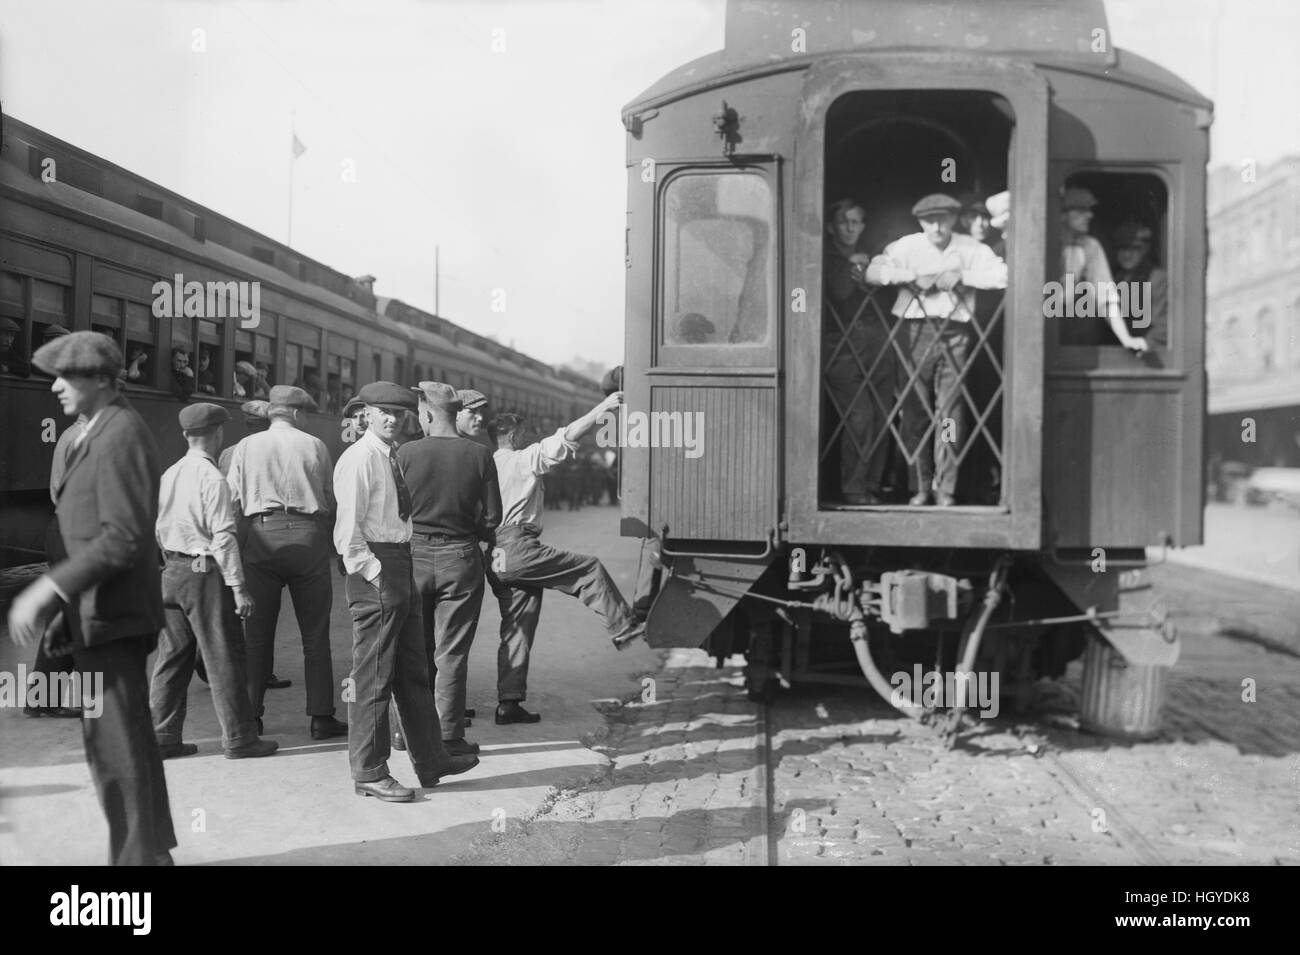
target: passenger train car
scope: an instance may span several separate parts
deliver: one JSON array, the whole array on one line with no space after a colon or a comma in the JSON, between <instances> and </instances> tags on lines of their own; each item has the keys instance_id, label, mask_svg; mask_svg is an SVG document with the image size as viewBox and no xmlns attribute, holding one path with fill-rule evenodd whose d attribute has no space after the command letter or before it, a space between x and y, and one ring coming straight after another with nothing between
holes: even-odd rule
<instances>
[{"instance_id":1,"label":"passenger train car","mask_svg":"<svg viewBox=\"0 0 1300 955\"><path fill-rule=\"evenodd\" d=\"M310 414L309 429L324 440L336 459L350 433L339 416L347 397L369 381L384 379L410 384L429 378L486 393L494 411L518 411L544 432L583 414L602 398L598 384L539 361L453 323L396 300L373 295L373 278L352 279L138 176L12 118L3 117L0 156L0 315L21 327L10 354L29 357L51 326L101 330L117 339L129 363L138 358L125 394L155 430L169 464L185 450L175 419L181 400L172 387L172 351L181 350L205 391L197 389L190 400L210 400L229 407L228 445L244 435L238 406L249 397L236 395L235 364L244 361L264 371L266 384L302 384L312 393L321 412ZM0 551L7 563L39 560L51 507L47 481L55 439L67 425L46 379L33 369L30 376L0 375L0 494ZM257 321L242 316L224 283L258 283ZM186 282L204 288L202 314L185 314ZM171 303L160 302L155 285L182 283Z\"/></svg>"},{"instance_id":2,"label":"passenger train car","mask_svg":"<svg viewBox=\"0 0 1300 955\"><path fill-rule=\"evenodd\" d=\"M825 3L731 0L724 49L677 68L626 107L628 197L626 359L627 408L645 411L656 435L622 450L622 533L660 539L669 571L649 616L648 639L653 646L705 646L717 655L745 651L751 692L764 698L792 679L854 680L835 658L839 647L887 695L883 673L906 658L936 660L947 670L1001 672L1003 692L1022 702L1036 678L1058 676L1085 648L1134 673L1165 669L1177 655L1176 637L1156 613L1119 614L1120 576L1144 564L1146 548L1200 544L1203 511L1205 176L1212 103L1154 63L1115 48L1100 0L1041 4L1002 0L960 4L907 0ZM866 212L860 251L870 255L919 226L908 210L924 195L1010 192L1006 290L979 291L959 381L966 426L954 439L960 474L955 506L912 506L919 444L904 442L899 419L923 358L907 349L905 321L893 315L897 287L870 288L856 313L838 314L824 291L828 204L849 196ZM1061 199L1066 188L1087 188L1097 201L1091 232L1106 245L1113 230L1130 221L1146 229L1168 280L1167 326L1143 356L1107 342L1100 319L1060 315ZM874 323L898 378L896 388L859 392L878 407L875 441L890 457L880 501L846 504L834 480L846 437L843 414L821 375L860 321ZM671 437L692 414L703 426L703 454L687 454ZM928 402L929 440L949 422ZM881 354L859 355L865 383Z\"/></svg>"}]
</instances>

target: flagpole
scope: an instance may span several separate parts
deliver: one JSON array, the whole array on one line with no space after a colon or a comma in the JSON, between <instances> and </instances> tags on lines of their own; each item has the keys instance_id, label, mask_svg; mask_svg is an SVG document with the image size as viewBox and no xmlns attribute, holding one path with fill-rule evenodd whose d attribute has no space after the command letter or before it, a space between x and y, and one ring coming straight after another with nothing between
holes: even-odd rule
<instances>
[{"instance_id":1,"label":"flagpole","mask_svg":"<svg viewBox=\"0 0 1300 955\"><path fill-rule=\"evenodd\" d=\"M292 247L292 220L293 198L294 167L297 163L296 146L297 142L296 133L295 114L291 113L291 140L288 208L288 233L286 245Z\"/></svg>"}]
</instances>

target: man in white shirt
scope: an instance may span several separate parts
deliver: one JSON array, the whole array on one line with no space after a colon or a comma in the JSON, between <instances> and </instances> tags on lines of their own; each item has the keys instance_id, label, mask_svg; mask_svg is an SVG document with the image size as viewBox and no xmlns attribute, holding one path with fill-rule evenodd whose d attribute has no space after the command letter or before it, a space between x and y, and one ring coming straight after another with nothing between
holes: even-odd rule
<instances>
[{"instance_id":1,"label":"man in white shirt","mask_svg":"<svg viewBox=\"0 0 1300 955\"><path fill-rule=\"evenodd\" d=\"M908 504L953 506L958 474L958 450L966 443L966 404L960 392L971 342L970 323L975 311L975 289L1005 289L1007 282L1007 266L989 247L971 237L953 232L962 203L948 195L936 193L920 199L911 210L923 230L892 242L869 265L865 275L869 283L900 286L892 312L904 322L899 334L909 357L900 376L909 375L901 418L902 438L910 457L914 455L917 491Z\"/></svg>"},{"instance_id":2,"label":"man in white shirt","mask_svg":"<svg viewBox=\"0 0 1300 955\"><path fill-rule=\"evenodd\" d=\"M156 536L166 562L161 578L165 626L159 641L150 694L150 708L162 758L193 755L198 746L182 742L188 689L194 669L196 649L202 651L213 701L221 725L226 758L266 757L277 750L277 742L259 739L246 690L245 651L240 624L253 611L253 603L245 584L229 490L215 462L229 414L219 405L198 403L185 406L177 416L190 450L161 476Z\"/></svg>"},{"instance_id":3,"label":"man in white shirt","mask_svg":"<svg viewBox=\"0 0 1300 955\"><path fill-rule=\"evenodd\" d=\"M524 709L529 656L539 619L543 589L554 589L576 597L600 616L617 650L644 632L644 623L639 621L598 558L555 549L540 542L544 504L544 476L577 450L579 440L596 425L603 414L621 405L624 393L617 390L580 418L539 442L522 448L523 419L510 413L496 416L491 427L499 447L494 456L500 487L503 514L489 562L489 579L501 611L501 649L498 655L498 702L495 724L536 723L541 717Z\"/></svg>"},{"instance_id":4,"label":"man in white shirt","mask_svg":"<svg viewBox=\"0 0 1300 955\"><path fill-rule=\"evenodd\" d=\"M399 464L395 443L400 423L418 405L414 393L394 383L381 381L363 386L358 397L366 404L367 431L344 451L334 469L333 482L337 506L333 539L347 572L345 588L353 621L353 662L348 724L349 760L356 794L391 802L412 802L414 791L399 784L390 774L387 762L391 749L390 700L397 703L409 755L422 788L435 786L441 776L463 773L479 763L476 755L451 756L443 746L440 722L432 693L419 596L413 579L411 497Z\"/></svg>"}]
</instances>

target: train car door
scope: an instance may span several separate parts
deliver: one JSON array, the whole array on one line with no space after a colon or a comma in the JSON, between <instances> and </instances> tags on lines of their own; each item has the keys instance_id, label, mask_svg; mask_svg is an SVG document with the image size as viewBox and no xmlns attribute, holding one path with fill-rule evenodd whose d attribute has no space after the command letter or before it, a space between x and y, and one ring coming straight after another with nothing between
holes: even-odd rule
<instances>
[{"instance_id":1,"label":"train car door","mask_svg":"<svg viewBox=\"0 0 1300 955\"><path fill-rule=\"evenodd\" d=\"M628 467L629 479L648 481L648 531L662 538L669 551L679 548L694 553L725 550L764 554L770 551L779 520L780 397L777 364L780 335L780 177L777 159L748 158L744 161L659 163L654 192L654 266L648 341L629 342L629 362L647 354L645 383L631 386L620 438L626 456L648 455L648 466Z\"/></svg>"},{"instance_id":2,"label":"train car door","mask_svg":"<svg viewBox=\"0 0 1300 955\"><path fill-rule=\"evenodd\" d=\"M796 134L798 154L794 169L789 284L792 301L787 331L785 368L788 376L786 480L789 540L902 546L1038 548L1042 538L1041 465L1043 398L1042 274L1044 264L1048 87L1045 78L1030 64L990 55L853 53L823 61L807 72ZM906 484L866 506L839 506L828 500L822 473L831 440L845 441L827 408L823 370L842 350L824 323L825 210L835 200L847 196L858 201L867 221L860 251L875 253L892 241L921 229L909 211L922 195L1009 191L1013 225L1006 238L1007 287L989 292L982 330L966 306L971 359L948 358L957 369L965 424L960 426L956 468L972 471L975 451L991 454L998 471L983 496L958 497L958 506L911 506ZM872 316L887 330L879 334L900 370L896 388L880 386L878 428L909 463L895 471L917 471L913 460L928 441L935 447L948 423L941 412L927 406L931 429L918 439L905 408L924 362L907 319L893 316L898 289L882 285L870 294L880 306ZM976 360L989 363L994 379L983 396L966 375ZM943 336L957 316L934 319ZM793 296L801 291L805 307L796 311Z\"/></svg>"}]
</instances>

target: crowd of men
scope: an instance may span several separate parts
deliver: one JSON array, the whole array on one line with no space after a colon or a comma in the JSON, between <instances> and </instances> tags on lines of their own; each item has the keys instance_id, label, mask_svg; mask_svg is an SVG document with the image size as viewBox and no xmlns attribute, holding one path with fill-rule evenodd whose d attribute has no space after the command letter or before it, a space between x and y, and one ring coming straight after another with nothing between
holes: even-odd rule
<instances>
[{"instance_id":1,"label":"crowd of men","mask_svg":"<svg viewBox=\"0 0 1300 955\"><path fill-rule=\"evenodd\" d=\"M962 450L968 445L970 410L962 389L979 394L980 386L970 374L981 317L987 327L991 310L982 307L977 292L1007 288L1006 250L1011 228L1010 197L1005 191L994 196L930 194L917 201L911 210L920 230L891 242L875 256L859 249L866 227L864 206L849 198L830 203L825 216L827 239L823 274L827 307L822 336L823 388L827 403L828 436L839 436L840 468L836 499L852 507L884 504L892 430L911 463L909 506L956 505ZM1153 229L1128 221L1115 234L1116 273L1112 273L1103 245L1089 231L1097 198L1087 189L1075 186L1064 189L1060 206L1061 277L1072 276L1074 288L1136 282L1151 283L1148 316L1126 314L1117 295L1102 300L1103 322L1062 324L1061 344L1118 344L1138 355L1167 344L1167 278L1151 257ZM874 313L865 303L877 288L898 287L888 315Z\"/></svg>"},{"instance_id":2,"label":"crowd of men","mask_svg":"<svg viewBox=\"0 0 1300 955\"><path fill-rule=\"evenodd\" d=\"M529 445L522 417L498 413L492 423L495 453L480 443L487 398L428 380L411 389L386 380L365 385L344 410L359 434L334 463L325 444L302 428L313 399L300 387L278 386L242 406L250 434L223 452L228 411L213 402L186 403L177 416L188 451L164 472L155 437L120 392L123 355L111 337L89 330L54 337L32 355L73 423L57 443L50 488L57 512L49 537L50 570L17 596L10 611L10 634L20 646L38 645L38 669L69 653L78 672L103 674L102 715L82 722L87 759L109 826L112 864L167 865L175 845L162 761L198 751L183 739L188 685L201 658L228 759L270 757L278 744L261 736L282 592L288 587L303 644L307 715L312 739L346 737L354 792L391 802L411 802L416 793L393 778L387 761L394 747L406 750L421 788L477 766L479 746L464 738L474 712L466 707L467 660L488 586L501 607L496 724L535 723L541 716L525 709L528 669L545 589L575 595L597 614L618 650L644 632L644 602L634 611L598 559L553 548L541 541L545 476L576 452L579 440L624 399L616 388L586 415ZM349 720L336 719L329 623L336 561L344 575L353 636L351 669L341 688ZM405 423L417 416L422 436L402 441ZM145 660L156 650L152 677Z\"/></svg>"}]
</instances>

